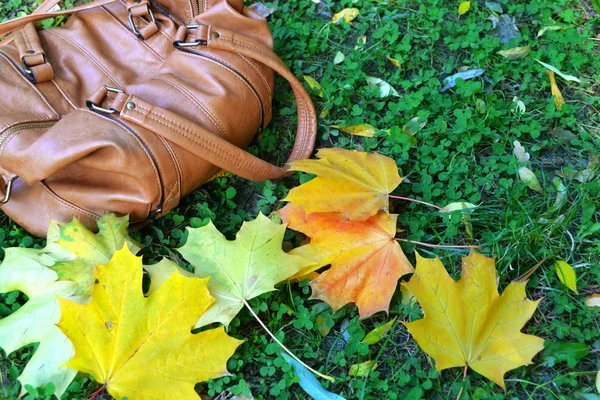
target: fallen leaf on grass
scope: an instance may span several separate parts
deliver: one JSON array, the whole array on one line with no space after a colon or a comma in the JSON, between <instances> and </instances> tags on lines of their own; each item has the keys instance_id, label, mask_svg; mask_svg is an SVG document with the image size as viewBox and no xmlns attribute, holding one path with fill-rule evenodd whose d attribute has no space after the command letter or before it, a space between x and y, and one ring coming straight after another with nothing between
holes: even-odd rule
<instances>
[{"instance_id":1,"label":"fallen leaf on grass","mask_svg":"<svg viewBox=\"0 0 600 400\"><path fill-rule=\"evenodd\" d=\"M373 137L377 129L369 124L359 124L357 125L343 127L336 125L332 125L331 128L334 128L344 133L350 134L356 136L369 137Z\"/></svg>"},{"instance_id":2,"label":"fallen leaf on grass","mask_svg":"<svg viewBox=\"0 0 600 400\"><path fill-rule=\"evenodd\" d=\"M324 94L324 91L320 83L313 78L305 75L304 79L307 83L308 84L310 89L317 93L319 97L323 98Z\"/></svg>"},{"instance_id":3,"label":"fallen leaf on grass","mask_svg":"<svg viewBox=\"0 0 600 400\"><path fill-rule=\"evenodd\" d=\"M523 163L527 163L530 159L530 155L521 144L520 142L515 140L513 143L514 148L513 153L513 154L517 159L519 162Z\"/></svg>"},{"instance_id":4,"label":"fallen leaf on grass","mask_svg":"<svg viewBox=\"0 0 600 400\"><path fill-rule=\"evenodd\" d=\"M58 326L73 343L76 355L67 365L76 370L91 374L99 382L104 384L109 393L117 399L127 398L131 400L154 398L198 399L194 388L195 383L228 375L226 363L242 342L230 337L220 328L194 334L190 333L194 324L214 300L207 289L207 279L189 279L175 271L159 289L146 299L142 291L142 260L125 248L116 252L109 263L96 269L95 278L97 282L92 300L89 304L83 305L64 299L59 299L62 315Z\"/></svg>"},{"instance_id":5,"label":"fallen leaf on grass","mask_svg":"<svg viewBox=\"0 0 600 400\"><path fill-rule=\"evenodd\" d=\"M216 322L222 322L226 327L242 308L245 301L275 289L274 285L287 279L310 265L309 261L297 255L286 253L282 250L283 237L286 229L285 225L276 224L261 213L254 221L244 222L234 241L228 241L216 228L212 223L200 228L188 228L188 238L186 244L177 250L194 268L194 274L201 278L211 277L207 287L216 301L196 323L197 328ZM177 269L175 263L166 263L159 267L146 267L152 281L162 279L169 269Z\"/></svg>"},{"instance_id":6,"label":"fallen leaf on grass","mask_svg":"<svg viewBox=\"0 0 600 400\"><path fill-rule=\"evenodd\" d=\"M71 261L59 262L49 267L57 273L60 280L67 280L77 282L78 286L75 295L91 296L94 285L94 269L96 265L106 264L111 258L115 251L120 250L125 243L132 253L137 253L141 247L128 236L128 218L117 217L113 214L108 214L97 221L98 233L90 232L77 218L68 224L60 225L60 238L56 243L78 257Z\"/></svg>"},{"instance_id":7,"label":"fallen leaf on grass","mask_svg":"<svg viewBox=\"0 0 600 400\"><path fill-rule=\"evenodd\" d=\"M518 171L521 181L525 183L531 189L535 191L543 194L543 190L534 172L529 169L530 168L524 167L520 167Z\"/></svg>"},{"instance_id":8,"label":"fallen leaf on grass","mask_svg":"<svg viewBox=\"0 0 600 400\"><path fill-rule=\"evenodd\" d=\"M400 61L394 58L389 57L387 58L396 68L400 69L401 67L402 66Z\"/></svg>"},{"instance_id":9,"label":"fallen leaf on grass","mask_svg":"<svg viewBox=\"0 0 600 400\"><path fill-rule=\"evenodd\" d=\"M565 29L564 27L563 27L555 25L551 26L547 26L540 29L537 34L536 38L542 37L547 31L555 31Z\"/></svg>"},{"instance_id":10,"label":"fallen leaf on grass","mask_svg":"<svg viewBox=\"0 0 600 400\"><path fill-rule=\"evenodd\" d=\"M127 233L128 217L119 218L109 214L98 219L99 234L94 234L81 225L78 219L62 226L52 221L49 227L46 247L42 249L8 248L3 262L0 266L0 294L17 290L28 296L28 301L15 312L0 320L0 347L8 354L33 343L40 343L18 378L23 388L21 394L25 393L25 385L39 387L52 383L55 388L55 395L60 398L76 375L76 371L64 365L71 359L74 353L73 346L67 337L55 326L61 315L57 297L68 298L78 302L84 303L89 301L93 283L94 270L97 263L106 263L111 258L116 247L128 243L134 250L138 249Z\"/></svg>"},{"instance_id":11,"label":"fallen leaf on grass","mask_svg":"<svg viewBox=\"0 0 600 400\"><path fill-rule=\"evenodd\" d=\"M458 8L458 15L463 15L467 13L470 9L471 5L471 2L469 1L465 1L461 2Z\"/></svg>"},{"instance_id":12,"label":"fallen leaf on grass","mask_svg":"<svg viewBox=\"0 0 600 400\"><path fill-rule=\"evenodd\" d=\"M374 344L380 341L390 330L396 321L397 317L394 318L394 319L376 328L369 332L361 342L365 344L370 345Z\"/></svg>"},{"instance_id":13,"label":"fallen leaf on grass","mask_svg":"<svg viewBox=\"0 0 600 400\"><path fill-rule=\"evenodd\" d=\"M414 270L395 239L397 215L389 215L383 211L363 222L341 219L337 213L314 213L307 216L302 208L295 204L289 204L278 212L284 222L288 223L288 228L304 233L311 239L310 244L292 250L290 254L299 255L312 261L312 265L299 272L299 276L305 275L331 263L331 267L310 283L313 290L312 298L323 300L331 306L334 311L349 303L355 303L359 310L360 318L365 318L381 311L387 311L398 281L400 277Z\"/></svg>"},{"instance_id":14,"label":"fallen leaf on grass","mask_svg":"<svg viewBox=\"0 0 600 400\"><path fill-rule=\"evenodd\" d=\"M498 54L510 60L519 60L524 58L531 52L531 48L529 45L522 47L517 47L505 50L499 51L498 50Z\"/></svg>"},{"instance_id":15,"label":"fallen leaf on grass","mask_svg":"<svg viewBox=\"0 0 600 400\"><path fill-rule=\"evenodd\" d=\"M555 105L558 110L561 110L563 105L565 104L565 102L561 92L557 85L555 77L555 73L551 70L547 70L548 75L550 80L551 92L554 97L554 99Z\"/></svg>"},{"instance_id":16,"label":"fallen leaf on grass","mask_svg":"<svg viewBox=\"0 0 600 400\"><path fill-rule=\"evenodd\" d=\"M455 211L461 211L462 217L462 223L465 228L468 239L473 239L473 232L470 214L478 207L470 202L460 202L454 202L449 204L445 206L441 212L446 213L452 213ZM451 219L451 215L445 215L450 219Z\"/></svg>"},{"instance_id":17,"label":"fallen leaf on grass","mask_svg":"<svg viewBox=\"0 0 600 400\"><path fill-rule=\"evenodd\" d=\"M450 277L439 259L425 259L417 254L417 269L408 283L403 283L414 295L424 312L424 319L404 324L423 351L435 359L438 370L468 365L473 370L505 388L504 374L508 371L531 362L534 355L543 349L543 339L521 333L520 330L533 314L539 301L531 301L526 298L525 289L526 283L511 283L504 291L503 295L499 296L496 286L496 269L494 261L474 251L467 257L463 258L463 267L461 279L456 282Z\"/></svg>"},{"instance_id":18,"label":"fallen leaf on grass","mask_svg":"<svg viewBox=\"0 0 600 400\"><path fill-rule=\"evenodd\" d=\"M600 294L593 294L585 300L586 307L587 306L591 308L596 307L600 307Z\"/></svg>"},{"instance_id":19,"label":"fallen leaf on grass","mask_svg":"<svg viewBox=\"0 0 600 400\"><path fill-rule=\"evenodd\" d=\"M316 378L303 366L285 353L279 353L289 365L293 368L294 372L299 379L299 384L305 392L315 400L345 400L343 397L325 390Z\"/></svg>"},{"instance_id":20,"label":"fallen leaf on grass","mask_svg":"<svg viewBox=\"0 0 600 400\"><path fill-rule=\"evenodd\" d=\"M370 360L370 361L363 362L358 364L354 364L350 366L349 373L350 376L358 377L362 377L366 376L371 372L376 369L378 365L375 361Z\"/></svg>"},{"instance_id":21,"label":"fallen leaf on grass","mask_svg":"<svg viewBox=\"0 0 600 400\"><path fill-rule=\"evenodd\" d=\"M390 96L397 97L401 97L394 87L387 82L379 78L367 76L366 79L367 82L370 87L376 87L379 89L378 98L385 98Z\"/></svg>"},{"instance_id":22,"label":"fallen leaf on grass","mask_svg":"<svg viewBox=\"0 0 600 400\"><path fill-rule=\"evenodd\" d=\"M334 23L339 23L340 20L345 20L345 22L349 23L355 19L359 14L359 10L356 8L347 8L335 14L332 18L331 22Z\"/></svg>"},{"instance_id":23,"label":"fallen leaf on grass","mask_svg":"<svg viewBox=\"0 0 600 400\"><path fill-rule=\"evenodd\" d=\"M343 62L345 58L345 56L342 52L338 51L336 54L336 55L334 58L334 64L339 64Z\"/></svg>"},{"instance_id":24,"label":"fallen leaf on grass","mask_svg":"<svg viewBox=\"0 0 600 400\"><path fill-rule=\"evenodd\" d=\"M558 259L555 263L555 270L558 277L561 282L568 288L577 294L578 294L577 285L577 280L575 271L567 262Z\"/></svg>"},{"instance_id":25,"label":"fallen leaf on grass","mask_svg":"<svg viewBox=\"0 0 600 400\"><path fill-rule=\"evenodd\" d=\"M303 160L295 161L290 164L290 170L316 174L316 178L290 191L288 195L283 201L292 202L304 208L307 214L318 212L337 212L345 218L352 220L364 221L382 210L387 211L389 207L389 194L402 182L395 161L377 153L372 154L336 148L318 150L317 157L321 160Z\"/></svg>"},{"instance_id":26,"label":"fallen leaf on grass","mask_svg":"<svg viewBox=\"0 0 600 400\"><path fill-rule=\"evenodd\" d=\"M555 67L551 65L541 61L537 59L533 59L539 63L547 69L555 73L560 76L564 79L568 81L573 81L579 83L581 83L580 82L579 78L575 77L576 76L568 75L563 73Z\"/></svg>"}]
</instances>

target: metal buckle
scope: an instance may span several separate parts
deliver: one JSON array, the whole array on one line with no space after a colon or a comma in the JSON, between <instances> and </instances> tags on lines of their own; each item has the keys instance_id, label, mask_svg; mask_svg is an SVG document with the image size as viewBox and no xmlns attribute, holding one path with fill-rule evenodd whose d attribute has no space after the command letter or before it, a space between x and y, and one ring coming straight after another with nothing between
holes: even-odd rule
<instances>
[{"instance_id":1,"label":"metal buckle","mask_svg":"<svg viewBox=\"0 0 600 400\"><path fill-rule=\"evenodd\" d=\"M6 191L4 199L0 201L1 204L5 204L9 201L11 196L12 188L14 181L19 177L17 176L16 176L12 178L6 183Z\"/></svg>"},{"instance_id":2,"label":"metal buckle","mask_svg":"<svg viewBox=\"0 0 600 400\"><path fill-rule=\"evenodd\" d=\"M141 40L145 40L143 36L140 33L135 24L131 10L129 10L128 20L129 20L130 25L131 29ZM151 19L151 22L156 24L156 20L153 11L148 7L148 13Z\"/></svg>"},{"instance_id":3,"label":"metal buckle","mask_svg":"<svg viewBox=\"0 0 600 400\"><path fill-rule=\"evenodd\" d=\"M118 112L118 110L111 108L109 109L101 107L95 103L90 100L86 100L86 106L90 109L97 112L101 112L107 114L113 114ZM117 93L124 93L124 91L120 89L111 87L105 85L104 87L108 92Z\"/></svg>"},{"instance_id":4,"label":"metal buckle","mask_svg":"<svg viewBox=\"0 0 600 400\"><path fill-rule=\"evenodd\" d=\"M179 47L185 48L186 47L192 47L202 45L206 45L208 41L201 39L197 39L196 41L192 42L188 42L176 41L173 43L174 47L178 48ZM198 24L190 24L185 27L189 30L194 30L200 27L200 25Z\"/></svg>"}]
</instances>

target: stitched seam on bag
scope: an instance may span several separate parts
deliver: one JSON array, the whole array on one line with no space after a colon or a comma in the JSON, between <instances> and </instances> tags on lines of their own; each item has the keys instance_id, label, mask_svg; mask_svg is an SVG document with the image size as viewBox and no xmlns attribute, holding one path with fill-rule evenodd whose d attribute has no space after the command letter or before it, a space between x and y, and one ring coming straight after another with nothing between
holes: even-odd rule
<instances>
[{"instance_id":1,"label":"stitched seam on bag","mask_svg":"<svg viewBox=\"0 0 600 400\"><path fill-rule=\"evenodd\" d=\"M21 73L13 64L13 63L8 60L9 57L4 52L0 52L0 56L4 57L6 62L16 73L22 80L26 82L29 86L39 97L45 105L49 108L50 112L54 113L54 116L50 117L43 116L43 117L39 118L44 120L58 118L61 116L57 112L49 103L37 88L21 74ZM25 121L20 121L19 123L28 121L32 119L29 119ZM3 130L0 126L0 131Z\"/></svg>"},{"instance_id":2,"label":"stitched seam on bag","mask_svg":"<svg viewBox=\"0 0 600 400\"><path fill-rule=\"evenodd\" d=\"M4 142L0 148L0 167L8 171L14 172L4 166L4 151L8 145L16 136L16 132L15 132L6 140ZM22 123L26 123L30 122L33 123L31 120L27 119L27 120L20 121L10 126L6 129L9 129ZM46 120L49 121L54 121L58 122L58 120L56 119L50 118Z\"/></svg>"},{"instance_id":3,"label":"stitched seam on bag","mask_svg":"<svg viewBox=\"0 0 600 400\"><path fill-rule=\"evenodd\" d=\"M72 100L66 93L58 84L54 79L51 82L54 84L58 91L62 94L65 99L73 108L75 110L78 108L74 103Z\"/></svg>"},{"instance_id":4,"label":"stitched seam on bag","mask_svg":"<svg viewBox=\"0 0 600 400\"><path fill-rule=\"evenodd\" d=\"M102 63L85 50L84 48L67 36L59 33L54 30L47 30L46 32L53 34L61 38L70 44L78 50L83 54L101 71L119 87L125 87L116 77L112 75L110 71L103 66Z\"/></svg>"},{"instance_id":5,"label":"stitched seam on bag","mask_svg":"<svg viewBox=\"0 0 600 400\"><path fill-rule=\"evenodd\" d=\"M254 70L257 74L266 88L268 97L266 102L264 103L267 105L271 105L272 103L272 91L268 84L267 80L257 67L249 60L244 56L240 54L236 53L234 53L238 56Z\"/></svg>"},{"instance_id":6,"label":"stitched seam on bag","mask_svg":"<svg viewBox=\"0 0 600 400\"><path fill-rule=\"evenodd\" d=\"M59 196L47 186L47 184L42 181L39 182L46 191L56 200L64 205L92 218L97 219L101 216L95 214L80 207L72 203L67 201Z\"/></svg>"},{"instance_id":7,"label":"stitched seam on bag","mask_svg":"<svg viewBox=\"0 0 600 400\"><path fill-rule=\"evenodd\" d=\"M117 122L112 120L109 118L86 109L80 109L81 111L89 113L97 117L99 117L111 123L116 126L121 130L127 131L128 134L136 140L143 152L146 156L151 166L157 181L157 186L159 190L159 193L162 192L162 188L160 176L160 167L157 160L156 165L152 156L148 152L143 143L142 140L135 135L130 133ZM128 127L132 130L134 128ZM149 209L151 208L149 204Z\"/></svg>"},{"instance_id":8,"label":"stitched seam on bag","mask_svg":"<svg viewBox=\"0 0 600 400\"><path fill-rule=\"evenodd\" d=\"M266 53L261 49L255 46L238 40L233 37L230 40L235 43L240 45L254 50L270 58L272 56L268 53ZM307 126L308 116L308 109L304 102L305 101L298 102L297 100L297 105L300 111L301 111L303 124L305 126ZM301 141L299 144L303 151L308 148L306 140L304 137L301 137Z\"/></svg>"},{"instance_id":9,"label":"stitched seam on bag","mask_svg":"<svg viewBox=\"0 0 600 400\"><path fill-rule=\"evenodd\" d=\"M133 112L136 112L142 116L150 119L178 133L187 138L194 143L199 145L210 151L214 154L221 157L227 161L231 162L232 164L239 163L241 167L245 167L252 172L256 172L260 176L265 174L259 172L259 167L252 165L248 162L235 156L232 158L231 154L226 152L217 145L211 143L205 139L198 135L188 128L182 126L176 122L162 115L154 113L150 110L142 106L138 105ZM160 118L172 124L172 126L156 118L153 118L153 116ZM138 108L148 112L147 114L139 113ZM194 138L198 139L201 141L194 140ZM191 135L188 135L184 132L187 132Z\"/></svg>"},{"instance_id":10,"label":"stitched seam on bag","mask_svg":"<svg viewBox=\"0 0 600 400\"><path fill-rule=\"evenodd\" d=\"M244 55L237 53L233 53L238 56L254 70L257 74L263 83L266 89L269 96L269 101L271 101L271 97L273 93L272 89L269 85L265 77L261 71L246 57Z\"/></svg>"},{"instance_id":11,"label":"stitched seam on bag","mask_svg":"<svg viewBox=\"0 0 600 400\"><path fill-rule=\"evenodd\" d=\"M159 139L163 144L169 153L172 160L175 166L177 178L177 181L173 183L178 183L181 189L183 186L183 176L182 169L176 154L169 141L164 138L160 135L157 135ZM181 197L180 192L178 197Z\"/></svg>"},{"instance_id":12,"label":"stitched seam on bag","mask_svg":"<svg viewBox=\"0 0 600 400\"><path fill-rule=\"evenodd\" d=\"M196 99L184 86L172 80L165 77L158 77L155 79L163 81L171 85L178 90L194 103L197 107L201 111L207 116L219 131L224 137L229 139L231 137L225 130L220 119L207 107Z\"/></svg>"},{"instance_id":13,"label":"stitched seam on bag","mask_svg":"<svg viewBox=\"0 0 600 400\"><path fill-rule=\"evenodd\" d=\"M262 106L260 98L252 87L248 82L239 76L233 71L230 68L234 69L236 71L241 75L248 79L245 75L240 72L229 66L227 67L209 58L204 57L196 55L192 53L182 52L178 52L179 55L182 56L190 57L196 60L200 59L204 61L212 63L216 65L222 69L227 71L246 86L249 88L254 97L258 102L262 111Z\"/></svg>"}]
</instances>

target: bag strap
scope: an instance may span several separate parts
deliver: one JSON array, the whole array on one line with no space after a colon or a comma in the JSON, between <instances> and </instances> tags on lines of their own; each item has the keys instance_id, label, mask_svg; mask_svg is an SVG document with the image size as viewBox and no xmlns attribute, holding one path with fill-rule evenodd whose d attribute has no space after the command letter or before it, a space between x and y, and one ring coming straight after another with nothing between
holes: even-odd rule
<instances>
[{"instance_id":1,"label":"bag strap","mask_svg":"<svg viewBox=\"0 0 600 400\"><path fill-rule=\"evenodd\" d=\"M46 19L75 13L89 10L120 1L118 0L96 0L88 4L64 10L51 12L50 9L60 2L60 0L46 0L42 5L31 14L4 22L0 24L0 37L4 36L14 31L23 27L29 23L40 21ZM7 38L2 41L2 45L11 40L10 38Z\"/></svg>"}]
</instances>

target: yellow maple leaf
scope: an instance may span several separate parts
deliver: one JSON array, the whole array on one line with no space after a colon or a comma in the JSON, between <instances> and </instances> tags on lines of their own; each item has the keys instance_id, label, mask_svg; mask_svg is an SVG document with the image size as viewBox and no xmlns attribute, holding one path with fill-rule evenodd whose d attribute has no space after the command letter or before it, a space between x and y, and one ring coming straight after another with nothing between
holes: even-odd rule
<instances>
[{"instance_id":1,"label":"yellow maple leaf","mask_svg":"<svg viewBox=\"0 0 600 400\"><path fill-rule=\"evenodd\" d=\"M302 208L294 204L289 204L278 212L284 222L288 223L289 228L302 232L311 238L310 244L292 250L289 254L298 255L312 261L312 265L300 271L295 277L303 276L329 264L331 268L321 274L311 282L312 298L320 299L328 303L334 311L351 302L356 303L361 319L380 311L387 311L398 281L401 276L414 271L412 266L395 240L397 215L392 215L382 212L364 222L351 221L340 218L337 213L314 213L307 216Z\"/></svg>"},{"instance_id":2,"label":"yellow maple leaf","mask_svg":"<svg viewBox=\"0 0 600 400\"><path fill-rule=\"evenodd\" d=\"M425 315L423 319L405 324L413 337L424 351L436 360L438 370L467 365L480 374L505 388L504 374L508 371L531 362L534 355L543 349L543 339L535 336L523 334L520 330L533 314L539 301L527 300L525 292L526 282L511 283L500 297L496 285L496 270L494 260L474 251L467 257L463 258L462 278L455 282L447 273L439 258L427 259L420 257L417 253L417 270L408 283L403 284L415 297L422 308Z\"/></svg>"},{"instance_id":3,"label":"yellow maple leaf","mask_svg":"<svg viewBox=\"0 0 600 400\"><path fill-rule=\"evenodd\" d=\"M290 170L301 171L317 175L316 178L290 191L284 201L292 202L302 207L309 214L316 212L338 212L343 217L351 220L364 221L382 210L387 212L389 207L389 194L402 182L395 161L377 153L372 154L336 148L320 149L316 155L321 160L303 160L295 161L290 164Z\"/></svg>"},{"instance_id":4,"label":"yellow maple leaf","mask_svg":"<svg viewBox=\"0 0 600 400\"><path fill-rule=\"evenodd\" d=\"M176 272L151 296L144 298L142 290L142 261L125 247L115 253L110 262L104 266L97 267L94 294L91 302L85 306L69 300L59 299L62 315L58 325L75 346L75 356L67 365L73 369L92 374L97 381L104 384L109 393L117 399L199 399L194 389L195 383L227 375L226 362L241 342L230 337L220 328L192 334L191 329L200 316L214 301L207 289L208 279L190 279Z\"/></svg>"}]
</instances>

